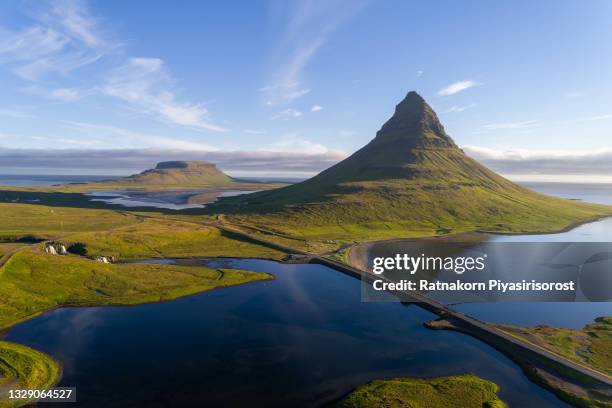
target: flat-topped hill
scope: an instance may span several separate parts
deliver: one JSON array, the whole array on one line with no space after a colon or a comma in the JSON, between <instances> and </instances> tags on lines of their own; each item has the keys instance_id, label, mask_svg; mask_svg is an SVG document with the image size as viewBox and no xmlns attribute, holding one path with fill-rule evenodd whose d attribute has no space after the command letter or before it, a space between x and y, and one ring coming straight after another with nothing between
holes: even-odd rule
<instances>
[{"instance_id":1,"label":"flat-topped hill","mask_svg":"<svg viewBox=\"0 0 612 408\"><path fill-rule=\"evenodd\" d=\"M154 168L116 181L140 184L161 185L202 186L220 185L232 182L232 178L219 170L215 164L203 161L168 161L158 163Z\"/></svg>"},{"instance_id":2,"label":"flat-topped hill","mask_svg":"<svg viewBox=\"0 0 612 408\"><path fill-rule=\"evenodd\" d=\"M215 164L204 161L165 161L157 164L155 168L146 170L140 173L125 177L97 182L87 183L87 185L92 187L127 188L162 188L166 187L179 188L222 187L234 182L235 180L218 169Z\"/></svg>"},{"instance_id":3,"label":"flat-topped hill","mask_svg":"<svg viewBox=\"0 0 612 408\"><path fill-rule=\"evenodd\" d=\"M502 177L466 155L446 132L432 108L415 92L410 92L396 107L393 115L380 129L373 140L349 157L306 181L282 188L223 200L215 207L232 215L236 221L269 227L291 234L319 235L332 238L340 236L350 237L403 236L472 230L521 231L557 230L600 215L612 213L612 207L582 203L545 196L522 187Z\"/></svg>"}]
</instances>

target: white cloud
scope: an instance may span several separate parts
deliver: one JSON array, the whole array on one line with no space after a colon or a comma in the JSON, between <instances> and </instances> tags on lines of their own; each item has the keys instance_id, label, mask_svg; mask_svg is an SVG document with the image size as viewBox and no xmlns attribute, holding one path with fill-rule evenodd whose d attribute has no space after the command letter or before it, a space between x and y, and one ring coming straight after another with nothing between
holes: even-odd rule
<instances>
[{"instance_id":1,"label":"white cloud","mask_svg":"<svg viewBox=\"0 0 612 408\"><path fill-rule=\"evenodd\" d=\"M454 105L445 112L450 113L457 113L462 112L466 110L476 106L475 102L471 104L462 106Z\"/></svg>"},{"instance_id":2,"label":"white cloud","mask_svg":"<svg viewBox=\"0 0 612 408\"><path fill-rule=\"evenodd\" d=\"M303 116L303 112L290 108L279 112L270 118L272 120L288 120L295 119L299 118Z\"/></svg>"},{"instance_id":3,"label":"white cloud","mask_svg":"<svg viewBox=\"0 0 612 408\"><path fill-rule=\"evenodd\" d=\"M589 117L582 119L584 121L596 121L612 119L612 114L603 114L605 115L601 115Z\"/></svg>"},{"instance_id":4,"label":"white cloud","mask_svg":"<svg viewBox=\"0 0 612 408\"><path fill-rule=\"evenodd\" d=\"M355 131L347 129L342 129L338 131L338 136L342 138L347 138L355 135Z\"/></svg>"},{"instance_id":5,"label":"white cloud","mask_svg":"<svg viewBox=\"0 0 612 408\"><path fill-rule=\"evenodd\" d=\"M419 77L421 77L423 74L424 73L423 70L417 70L416 72L416 76Z\"/></svg>"},{"instance_id":6,"label":"white cloud","mask_svg":"<svg viewBox=\"0 0 612 408\"><path fill-rule=\"evenodd\" d=\"M307 88L300 89L304 70L318 52L329 40L332 33L361 10L365 4L365 0L337 0L339 1L321 2L304 1L300 2L286 3L285 10L289 9L288 13L281 13L282 23L287 22L284 34L280 37L272 65L275 69L270 73L271 85L259 89L268 94L267 99L274 103L291 100L304 95Z\"/></svg>"},{"instance_id":7,"label":"white cloud","mask_svg":"<svg viewBox=\"0 0 612 408\"><path fill-rule=\"evenodd\" d=\"M109 137L114 138L120 138L123 144L130 142L139 147L150 147L172 149L179 149L199 151L215 151L219 149L207 144L178 139L174 137L166 137L153 135L134 131L114 126L96 124L73 121L63 121L70 128L86 135L88 139L93 138L107 140Z\"/></svg>"},{"instance_id":8,"label":"white cloud","mask_svg":"<svg viewBox=\"0 0 612 408\"><path fill-rule=\"evenodd\" d=\"M319 105L313 105L311 108L311 112L317 112L323 110L323 107Z\"/></svg>"},{"instance_id":9,"label":"white cloud","mask_svg":"<svg viewBox=\"0 0 612 408\"><path fill-rule=\"evenodd\" d=\"M60 89L55 89L50 92L49 98L54 99L65 101L73 101L77 100L81 98L81 96L78 90L66 88L58 88Z\"/></svg>"},{"instance_id":10,"label":"white cloud","mask_svg":"<svg viewBox=\"0 0 612 408\"><path fill-rule=\"evenodd\" d=\"M324 145L301 138L295 134L289 134L284 136L278 141L274 143L264 150L275 152L286 152L293 153L298 152L302 154L313 155L332 153L340 155L345 154L342 152L331 150Z\"/></svg>"},{"instance_id":11,"label":"white cloud","mask_svg":"<svg viewBox=\"0 0 612 408\"><path fill-rule=\"evenodd\" d=\"M52 16L47 15L43 15L43 18L59 24L74 38L91 47L106 47L106 42L99 33L99 22L91 16L84 4L76 0L61 0L53 2L52 12Z\"/></svg>"},{"instance_id":12,"label":"white cloud","mask_svg":"<svg viewBox=\"0 0 612 408\"><path fill-rule=\"evenodd\" d=\"M63 49L65 45L69 42L69 38L58 32L52 29L38 26L32 26L21 31L12 33L5 30L0 30L2 40L0 40L0 60L5 62L8 61L27 61L36 59L46 55L54 53Z\"/></svg>"},{"instance_id":13,"label":"white cloud","mask_svg":"<svg viewBox=\"0 0 612 408\"><path fill-rule=\"evenodd\" d=\"M497 130L518 129L524 129L533 127L538 126L538 122L534 120L529 121L516 122L496 123L484 125L483 124L483 128L487 130Z\"/></svg>"},{"instance_id":14,"label":"white cloud","mask_svg":"<svg viewBox=\"0 0 612 408\"><path fill-rule=\"evenodd\" d=\"M299 98L311 92L311 89L307 88L305 89L301 89L291 92L290 92L285 95L284 94L284 99L291 100Z\"/></svg>"},{"instance_id":15,"label":"white cloud","mask_svg":"<svg viewBox=\"0 0 612 408\"><path fill-rule=\"evenodd\" d=\"M11 118L22 119L28 119L35 118L35 116L31 114L19 110L0 108L0 116L11 117Z\"/></svg>"},{"instance_id":16,"label":"white cloud","mask_svg":"<svg viewBox=\"0 0 612 408\"><path fill-rule=\"evenodd\" d=\"M185 126L196 129L223 132L229 129L210 123L208 119L208 111L203 105L177 101L173 92L169 90L170 76L165 68L163 60L156 58L131 58L128 63L114 70L110 74L106 84L102 88L102 92L125 101L149 114L153 114L165 121L173 124Z\"/></svg>"},{"instance_id":17,"label":"white cloud","mask_svg":"<svg viewBox=\"0 0 612 408\"><path fill-rule=\"evenodd\" d=\"M71 88L60 88L48 90L42 88L34 85L32 85L21 89L22 91L48 99L53 100L57 100L65 102L72 102L81 99L83 95L80 90Z\"/></svg>"},{"instance_id":18,"label":"white cloud","mask_svg":"<svg viewBox=\"0 0 612 408\"><path fill-rule=\"evenodd\" d=\"M12 65L12 72L22 78L31 81L36 81L50 73L58 73L64 76L74 70L97 61L108 51L112 48L99 31L98 23L89 13L84 3L74 0L60 0L49 5L45 4L37 9L32 16L34 20L30 25L16 31L11 31L0 28L0 63ZM33 3L39 6L43 3Z\"/></svg>"},{"instance_id":19,"label":"white cloud","mask_svg":"<svg viewBox=\"0 0 612 408\"><path fill-rule=\"evenodd\" d=\"M566 92L563 96L567 99L574 99L583 97L586 95L582 92L578 91L572 91L570 92Z\"/></svg>"},{"instance_id":20,"label":"white cloud","mask_svg":"<svg viewBox=\"0 0 612 408\"><path fill-rule=\"evenodd\" d=\"M453 83L438 91L438 96L447 96L452 95L473 87L479 85L476 81L470 80L464 80L466 81L461 81Z\"/></svg>"},{"instance_id":21,"label":"white cloud","mask_svg":"<svg viewBox=\"0 0 612 408\"><path fill-rule=\"evenodd\" d=\"M244 132L248 134L256 135L260 135L268 133L264 130L254 129L245 129Z\"/></svg>"}]
</instances>

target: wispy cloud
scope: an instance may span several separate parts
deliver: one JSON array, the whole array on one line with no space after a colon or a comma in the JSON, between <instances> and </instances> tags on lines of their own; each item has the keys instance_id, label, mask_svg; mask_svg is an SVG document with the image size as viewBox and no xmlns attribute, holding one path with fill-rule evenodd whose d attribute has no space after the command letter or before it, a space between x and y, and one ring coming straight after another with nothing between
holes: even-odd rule
<instances>
[{"instance_id":1,"label":"wispy cloud","mask_svg":"<svg viewBox=\"0 0 612 408\"><path fill-rule=\"evenodd\" d=\"M612 119L612 114L602 114L604 115L600 115L583 118L582 121L596 121L607 120Z\"/></svg>"},{"instance_id":2,"label":"wispy cloud","mask_svg":"<svg viewBox=\"0 0 612 408\"><path fill-rule=\"evenodd\" d=\"M575 99L580 98L585 96L585 93L580 91L571 91L563 94L563 96L567 99Z\"/></svg>"},{"instance_id":3,"label":"wispy cloud","mask_svg":"<svg viewBox=\"0 0 612 408\"><path fill-rule=\"evenodd\" d=\"M497 130L518 129L522 129L531 128L539 125L538 121L532 120L528 121L515 122L495 123L483 125L484 130Z\"/></svg>"},{"instance_id":4,"label":"wispy cloud","mask_svg":"<svg viewBox=\"0 0 612 408\"><path fill-rule=\"evenodd\" d=\"M46 99L63 101L64 102L73 102L78 100L83 97L83 92L80 90L72 88L59 88L48 90L40 87L36 85L33 85L20 89L24 92L42 97Z\"/></svg>"},{"instance_id":5,"label":"wispy cloud","mask_svg":"<svg viewBox=\"0 0 612 408\"><path fill-rule=\"evenodd\" d=\"M361 10L366 5L366 0L336 0L324 2L305 1L281 4L285 9L280 13L283 20L287 22L284 33L278 42L273 65L275 68L270 76L270 84L259 90L267 93L266 99L273 104L298 98L310 92L309 88L302 86L303 71L317 53L329 40L332 33Z\"/></svg>"},{"instance_id":6,"label":"wispy cloud","mask_svg":"<svg viewBox=\"0 0 612 408\"><path fill-rule=\"evenodd\" d=\"M285 152L287 153L298 152L309 155L315 155L331 153L343 155L343 152L333 151L321 144L310 141L306 139L302 138L295 134L289 134L284 136L278 141L263 150L266 150L276 152Z\"/></svg>"},{"instance_id":7,"label":"wispy cloud","mask_svg":"<svg viewBox=\"0 0 612 408\"><path fill-rule=\"evenodd\" d=\"M179 149L201 151L215 151L219 149L207 144L180 139L173 137L166 137L145 133L138 132L114 126L74 121L64 121L66 126L84 135L89 139L98 140L107 140L110 138L120 138L123 144L131 142L137 146L173 149Z\"/></svg>"},{"instance_id":8,"label":"wispy cloud","mask_svg":"<svg viewBox=\"0 0 612 408\"><path fill-rule=\"evenodd\" d=\"M324 109L322 106L318 105L313 105L311 108L311 112L316 112L320 111Z\"/></svg>"},{"instance_id":9,"label":"wispy cloud","mask_svg":"<svg viewBox=\"0 0 612 408\"><path fill-rule=\"evenodd\" d=\"M303 116L302 112L292 108L290 108L279 112L271 117L269 118L272 120L288 120L295 119L299 118Z\"/></svg>"},{"instance_id":10,"label":"wispy cloud","mask_svg":"<svg viewBox=\"0 0 612 408\"><path fill-rule=\"evenodd\" d=\"M38 3L31 16L32 20L30 25L16 31L11 31L0 27L0 63L12 65L12 71L21 78L31 81L36 81L50 73L57 73L65 75L76 69L99 60L107 52L113 48L99 29L97 20L91 15L83 2L72 0L60 0L49 4Z\"/></svg>"},{"instance_id":11,"label":"wispy cloud","mask_svg":"<svg viewBox=\"0 0 612 408\"><path fill-rule=\"evenodd\" d=\"M416 72L416 76L419 77L421 77L423 75L424 71L422 70L417 70Z\"/></svg>"},{"instance_id":12,"label":"wispy cloud","mask_svg":"<svg viewBox=\"0 0 612 408\"><path fill-rule=\"evenodd\" d=\"M245 129L244 132L248 134L255 135L260 135L268 133L264 130L256 129Z\"/></svg>"},{"instance_id":13,"label":"wispy cloud","mask_svg":"<svg viewBox=\"0 0 612 408\"><path fill-rule=\"evenodd\" d=\"M476 106L475 102L471 104L462 106L456 105L451 106L446 112L449 113L457 113L462 112L468 109L470 109Z\"/></svg>"},{"instance_id":14,"label":"wispy cloud","mask_svg":"<svg viewBox=\"0 0 612 408\"><path fill-rule=\"evenodd\" d=\"M342 138L348 138L353 136L357 133L355 131L347 129L342 129L338 131L338 136Z\"/></svg>"},{"instance_id":15,"label":"wispy cloud","mask_svg":"<svg viewBox=\"0 0 612 408\"><path fill-rule=\"evenodd\" d=\"M35 117L35 116L29 113L18 110L12 109L0 108L0 116L11 117L11 118L22 119L31 119Z\"/></svg>"},{"instance_id":16,"label":"wispy cloud","mask_svg":"<svg viewBox=\"0 0 612 408\"><path fill-rule=\"evenodd\" d=\"M299 98L311 92L311 89L307 88L303 89L299 89L295 91L289 92L288 93L284 95L284 99L291 100Z\"/></svg>"},{"instance_id":17,"label":"wispy cloud","mask_svg":"<svg viewBox=\"0 0 612 408\"><path fill-rule=\"evenodd\" d=\"M101 89L106 94L120 99L147 113L152 114L169 123L201 130L209 130L219 132L227 131L228 129L210 122L208 110L201 104L196 104L185 102L179 102L170 88L171 78L161 59L155 58L131 58L128 63L113 70L109 76L107 82Z\"/></svg>"},{"instance_id":18,"label":"wispy cloud","mask_svg":"<svg viewBox=\"0 0 612 408\"><path fill-rule=\"evenodd\" d=\"M447 96L455 94L481 84L473 80L465 80L463 81L455 82L439 90L438 93L439 96Z\"/></svg>"}]
</instances>

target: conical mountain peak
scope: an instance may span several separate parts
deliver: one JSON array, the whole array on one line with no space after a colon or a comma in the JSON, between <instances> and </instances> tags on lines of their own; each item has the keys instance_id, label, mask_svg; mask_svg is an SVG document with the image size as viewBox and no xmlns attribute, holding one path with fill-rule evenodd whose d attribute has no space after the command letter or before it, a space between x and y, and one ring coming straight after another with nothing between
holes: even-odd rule
<instances>
[{"instance_id":1,"label":"conical mountain peak","mask_svg":"<svg viewBox=\"0 0 612 408\"><path fill-rule=\"evenodd\" d=\"M393 115L382 127L377 133L375 141L386 142L394 140L403 140L409 142L415 147L457 147L451 138L445 131L436 114L423 98L416 91L411 91L406 96L396 107Z\"/></svg>"}]
</instances>

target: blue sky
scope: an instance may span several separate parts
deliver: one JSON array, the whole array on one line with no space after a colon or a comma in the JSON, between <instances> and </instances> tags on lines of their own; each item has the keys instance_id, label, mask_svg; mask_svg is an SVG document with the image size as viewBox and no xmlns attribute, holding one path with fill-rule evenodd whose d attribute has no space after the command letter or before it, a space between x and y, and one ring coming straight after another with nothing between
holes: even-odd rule
<instances>
[{"instance_id":1,"label":"blue sky","mask_svg":"<svg viewBox=\"0 0 612 408\"><path fill-rule=\"evenodd\" d=\"M215 2L85 1L24 2L8 0L0 4L0 172L27 172L50 167L51 171L120 172L138 169L161 157L218 158L231 173L310 174L344 157L369 141L409 90L417 90L435 108L450 135L472 155L507 174L547 176L563 173L565 178L589 176L606 177L612 156L612 1L491 1L367 1L363 0ZM122 150L123 161L96 165L82 160L110 150ZM129 161L129 150L140 160Z\"/></svg>"}]
</instances>

